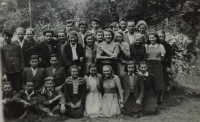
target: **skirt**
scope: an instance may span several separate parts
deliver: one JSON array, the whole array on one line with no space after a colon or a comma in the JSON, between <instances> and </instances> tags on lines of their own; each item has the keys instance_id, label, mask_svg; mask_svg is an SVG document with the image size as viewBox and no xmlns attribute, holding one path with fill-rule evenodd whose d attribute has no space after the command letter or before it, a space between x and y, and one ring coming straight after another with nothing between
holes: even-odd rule
<instances>
[{"instance_id":1,"label":"skirt","mask_svg":"<svg viewBox=\"0 0 200 122\"><path fill-rule=\"evenodd\" d=\"M145 93L143 101L143 113L146 114L154 114L156 110L156 98L154 93L151 93L151 91L147 91L149 92L145 92Z\"/></svg>"},{"instance_id":2,"label":"skirt","mask_svg":"<svg viewBox=\"0 0 200 122\"><path fill-rule=\"evenodd\" d=\"M163 75L163 71L161 61L149 61L147 62L148 64L149 73L153 74L155 78L155 90L157 91L161 90L165 90L164 80Z\"/></svg>"},{"instance_id":3,"label":"skirt","mask_svg":"<svg viewBox=\"0 0 200 122\"><path fill-rule=\"evenodd\" d=\"M130 92L130 94L125 104L124 105L123 114L131 116L133 114L135 114L141 111L142 111L142 105L137 104L136 101L135 97L133 92Z\"/></svg>"}]
</instances>

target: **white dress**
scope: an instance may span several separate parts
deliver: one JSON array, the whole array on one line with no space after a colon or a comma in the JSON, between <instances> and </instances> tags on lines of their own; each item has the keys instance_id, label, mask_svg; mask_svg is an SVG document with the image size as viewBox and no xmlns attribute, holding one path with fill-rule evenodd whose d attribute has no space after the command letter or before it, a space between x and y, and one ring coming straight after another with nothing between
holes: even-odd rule
<instances>
[{"instance_id":1,"label":"white dress","mask_svg":"<svg viewBox=\"0 0 200 122\"><path fill-rule=\"evenodd\" d=\"M87 85L87 90L90 91L86 94L85 109L85 116L94 117L98 117L100 110L101 105L102 97L101 93L98 91L97 86L97 79L98 78L89 76L88 81L86 81Z\"/></svg>"}]
</instances>

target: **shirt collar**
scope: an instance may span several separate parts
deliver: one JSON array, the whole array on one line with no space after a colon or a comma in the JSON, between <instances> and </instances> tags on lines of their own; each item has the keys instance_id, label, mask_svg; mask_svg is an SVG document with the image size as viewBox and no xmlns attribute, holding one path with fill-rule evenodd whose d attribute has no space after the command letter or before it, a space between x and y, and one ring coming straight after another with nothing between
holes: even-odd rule
<instances>
[{"instance_id":1,"label":"shirt collar","mask_svg":"<svg viewBox=\"0 0 200 122\"><path fill-rule=\"evenodd\" d=\"M30 93L32 94L28 94L27 90L25 90L26 95L28 96L32 96L34 94L34 90Z\"/></svg>"},{"instance_id":2,"label":"shirt collar","mask_svg":"<svg viewBox=\"0 0 200 122\"><path fill-rule=\"evenodd\" d=\"M73 45L70 43L70 46L76 48L77 46L77 44Z\"/></svg>"},{"instance_id":3,"label":"shirt collar","mask_svg":"<svg viewBox=\"0 0 200 122\"><path fill-rule=\"evenodd\" d=\"M134 76L134 72L133 74L128 73L128 75L130 75Z\"/></svg>"},{"instance_id":4,"label":"shirt collar","mask_svg":"<svg viewBox=\"0 0 200 122\"><path fill-rule=\"evenodd\" d=\"M134 33L132 34L131 35L129 31L128 34L128 36L134 36Z\"/></svg>"},{"instance_id":5,"label":"shirt collar","mask_svg":"<svg viewBox=\"0 0 200 122\"><path fill-rule=\"evenodd\" d=\"M139 72L139 74L145 76L149 76L149 73L147 71L144 75L142 72Z\"/></svg>"},{"instance_id":6,"label":"shirt collar","mask_svg":"<svg viewBox=\"0 0 200 122\"><path fill-rule=\"evenodd\" d=\"M157 48L158 46L157 42L156 44L152 45L151 43L149 46L149 47L153 47Z\"/></svg>"},{"instance_id":7,"label":"shirt collar","mask_svg":"<svg viewBox=\"0 0 200 122\"><path fill-rule=\"evenodd\" d=\"M32 71L36 70L37 72L37 68L35 68L35 69L31 67Z\"/></svg>"},{"instance_id":8,"label":"shirt collar","mask_svg":"<svg viewBox=\"0 0 200 122\"><path fill-rule=\"evenodd\" d=\"M24 43L25 42L24 39L21 41L18 39L18 43Z\"/></svg>"}]
</instances>

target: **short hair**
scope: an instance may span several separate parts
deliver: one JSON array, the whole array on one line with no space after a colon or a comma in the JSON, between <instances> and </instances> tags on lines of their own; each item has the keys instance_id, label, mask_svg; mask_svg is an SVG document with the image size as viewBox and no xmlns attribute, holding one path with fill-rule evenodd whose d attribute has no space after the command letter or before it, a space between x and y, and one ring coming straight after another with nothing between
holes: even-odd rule
<instances>
[{"instance_id":1,"label":"short hair","mask_svg":"<svg viewBox=\"0 0 200 122\"><path fill-rule=\"evenodd\" d=\"M124 35L122 31L117 31L114 33L117 33L121 35L122 37L122 43L124 41L124 37L123 39ZM116 39L115 38L115 40L116 40Z\"/></svg>"},{"instance_id":2,"label":"short hair","mask_svg":"<svg viewBox=\"0 0 200 122\"><path fill-rule=\"evenodd\" d=\"M148 70L148 65L146 61L141 61L140 63L139 61L138 68L139 69L141 65L145 64L147 67Z\"/></svg>"},{"instance_id":3,"label":"short hair","mask_svg":"<svg viewBox=\"0 0 200 122\"><path fill-rule=\"evenodd\" d=\"M48 30L44 30L43 33L44 37L46 34L47 33L52 33L52 37L54 34L54 30L50 29L46 29Z\"/></svg>"},{"instance_id":4,"label":"short hair","mask_svg":"<svg viewBox=\"0 0 200 122\"><path fill-rule=\"evenodd\" d=\"M86 25L84 26L88 27L88 25L86 21L80 21L78 25L80 27L82 25Z\"/></svg>"},{"instance_id":5,"label":"short hair","mask_svg":"<svg viewBox=\"0 0 200 122\"><path fill-rule=\"evenodd\" d=\"M127 61L129 62L125 65L124 69L125 70L123 71L128 73L128 65L134 65L134 73L137 71L136 66L134 62L135 61Z\"/></svg>"},{"instance_id":6,"label":"short hair","mask_svg":"<svg viewBox=\"0 0 200 122\"><path fill-rule=\"evenodd\" d=\"M156 38L156 43L160 44L161 42L158 36L158 33L155 31L151 31L148 35L148 39L147 44L150 44L151 43L149 39L149 37L150 35L154 35Z\"/></svg>"},{"instance_id":7,"label":"short hair","mask_svg":"<svg viewBox=\"0 0 200 122\"><path fill-rule=\"evenodd\" d=\"M72 68L76 68L78 71L79 73L80 69L77 65L74 65L70 66L70 67L68 71L68 75L71 76L71 70Z\"/></svg>"},{"instance_id":8,"label":"short hair","mask_svg":"<svg viewBox=\"0 0 200 122\"><path fill-rule=\"evenodd\" d=\"M36 83L32 80L28 80L27 82L26 80L26 86L27 84L27 83L31 83L35 84Z\"/></svg>"},{"instance_id":9,"label":"short hair","mask_svg":"<svg viewBox=\"0 0 200 122\"><path fill-rule=\"evenodd\" d=\"M135 33L134 36L135 40L138 36L138 38L142 39L143 42L144 40L145 39L143 34L139 33Z\"/></svg>"},{"instance_id":10,"label":"short hair","mask_svg":"<svg viewBox=\"0 0 200 122\"><path fill-rule=\"evenodd\" d=\"M75 23L73 19L67 19L66 22L66 24L70 24L74 25Z\"/></svg>"},{"instance_id":11,"label":"short hair","mask_svg":"<svg viewBox=\"0 0 200 122\"><path fill-rule=\"evenodd\" d=\"M132 23L130 22L134 23L135 26L135 22L133 21L128 21L127 24L128 26L128 23Z\"/></svg>"},{"instance_id":12,"label":"short hair","mask_svg":"<svg viewBox=\"0 0 200 122\"><path fill-rule=\"evenodd\" d=\"M87 43L86 39L90 36L92 36L94 42L95 44L95 38L93 34L91 33L86 33L84 37L84 44L87 45Z\"/></svg>"},{"instance_id":13,"label":"short hair","mask_svg":"<svg viewBox=\"0 0 200 122\"><path fill-rule=\"evenodd\" d=\"M119 23L118 22L114 22L110 24L109 27L109 28L113 29L118 23L119 26Z\"/></svg>"},{"instance_id":14,"label":"short hair","mask_svg":"<svg viewBox=\"0 0 200 122\"><path fill-rule=\"evenodd\" d=\"M99 29L95 31L95 35L96 37L97 33L102 33L104 36L104 30L100 29Z\"/></svg>"},{"instance_id":15,"label":"short hair","mask_svg":"<svg viewBox=\"0 0 200 122\"><path fill-rule=\"evenodd\" d=\"M144 20L139 20L141 21L138 21L136 25L136 29L140 29L138 28L142 25L144 25L146 30L148 29L148 25L147 24Z\"/></svg>"},{"instance_id":16,"label":"short hair","mask_svg":"<svg viewBox=\"0 0 200 122\"><path fill-rule=\"evenodd\" d=\"M127 20L123 18L119 19L119 23L120 22L122 21L127 22Z\"/></svg>"},{"instance_id":17,"label":"short hair","mask_svg":"<svg viewBox=\"0 0 200 122\"><path fill-rule=\"evenodd\" d=\"M7 36L12 38L13 36L13 32L11 30L7 29L5 29L4 31L3 29L2 36L7 35Z\"/></svg>"},{"instance_id":18,"label":"short hair","mask_svg":"<svg viewBox=\"0 0 200 122\"><path fill-rule=\"evenodd\" d=\"M165 32L164 30L159 30L158 29L157 34L160 33L162 33L164 35L164 39L166 37Z\"/></svg>"},{"instance_id":19,"label":"short hair","mask_svg":"<svg viewBox=\"0 0 200 122\"><path fill-rule=\"evenodd\" d=\"M58 33L64 33L66 36L67 34L65 30L66 29L62 29L58 31L57 34L58 36Z\"/></svg>"},{"instance_id":20,"label":"short hair","mask_svg":"<svg viewBox=\"0 0 200 122\"><path fill-rule=\"evenodd\" d=\"M97 23L100 24L101 22L99 18L94 18L91 20Z\"/></svg>"},{"instance_id":21,"label":"short hair","mask_svg":"<svg viewBox=\"0 0 200 122\"><path fill-rule=\"evenodd\" d=\"M44 81L44 82L49 81L53 81L54 83L54 78L51 76L47 77L46 77Z\"/></svg>"},{"instance_id":22,"label":"short hair","mask_svg":"<svg viewBox=\"0 0 200 122\"><path fill-rule=\"evenodd\" d=\"M9 81L5 81L3 82L2 83L2 87L3 89L4 85L10 85L12 88L12 83Z\"/></svg>"},{"instance_id":23,"label":"short hair","mask_svg":"<svg viewBox=\"0 0 200 122\"><path fill-rule=\"evenodd\" d=\"M30 56L29 61L33 60L34 59L35 59L39 61L39 55L35 54L34 54Z\"/></svg>"},{"instance_id":24,"label":"short hair","mask_svg":"<svg viewBox=\"0 0 200 122\"><path fill-rule=\"evenodd\" d=\"M24 32L25 34L25 29L23 27L19 27L14 31L17 32Z\"/></svg>"},{"instance_id":25,"label":"short hair","mask_svg":"<svg viewBox=\"0 0 200 122\"><path fill-rule=\"evenodd\" d=\"M103 31L110 32L112 36L112 40L113 40L115 35L113 31L113 29L112 31L109 27L108 29L106 29Z\"/></svg>"},{"instance_id":26,"label":"short hair","mask_svg":"<svg viewBox=\"0 0 200 122\"><path fill-rule=\"evenodd\" d=\"M30 31L31 31L34 36L35 34L35 30L32 28L27 28L25 32Z\"/></svg>"},{"instance_id":27,"label":"short hair","mask_svg":"<svg viewBox=\"0 0 200 122\"><path fill-rule=\"evenodd\" d=\"M50 57L50 61L52 57L56 57L58 61L58 57L59 58L57 54L51 54Z\"/></svg>"}]
</instances>

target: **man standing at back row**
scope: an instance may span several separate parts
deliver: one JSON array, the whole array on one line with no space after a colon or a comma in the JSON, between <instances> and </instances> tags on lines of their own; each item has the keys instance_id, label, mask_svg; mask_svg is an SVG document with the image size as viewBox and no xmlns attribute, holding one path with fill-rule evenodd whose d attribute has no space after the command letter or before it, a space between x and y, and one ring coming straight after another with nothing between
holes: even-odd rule
<instances>
[{"instance_id":1,"label":"man standing at back row","mask_svg":"<svg viewBox=\"0 0 200 122\"><path fill-rule=\"evenodd\" d=\"M135 22L131 21L130 20L127 24L127 28L128 32L124 35L124 41L125 41L129 44L130 44L134 43L135 39L134 41L135 26Z\"/></svg>"}]
</instances>

